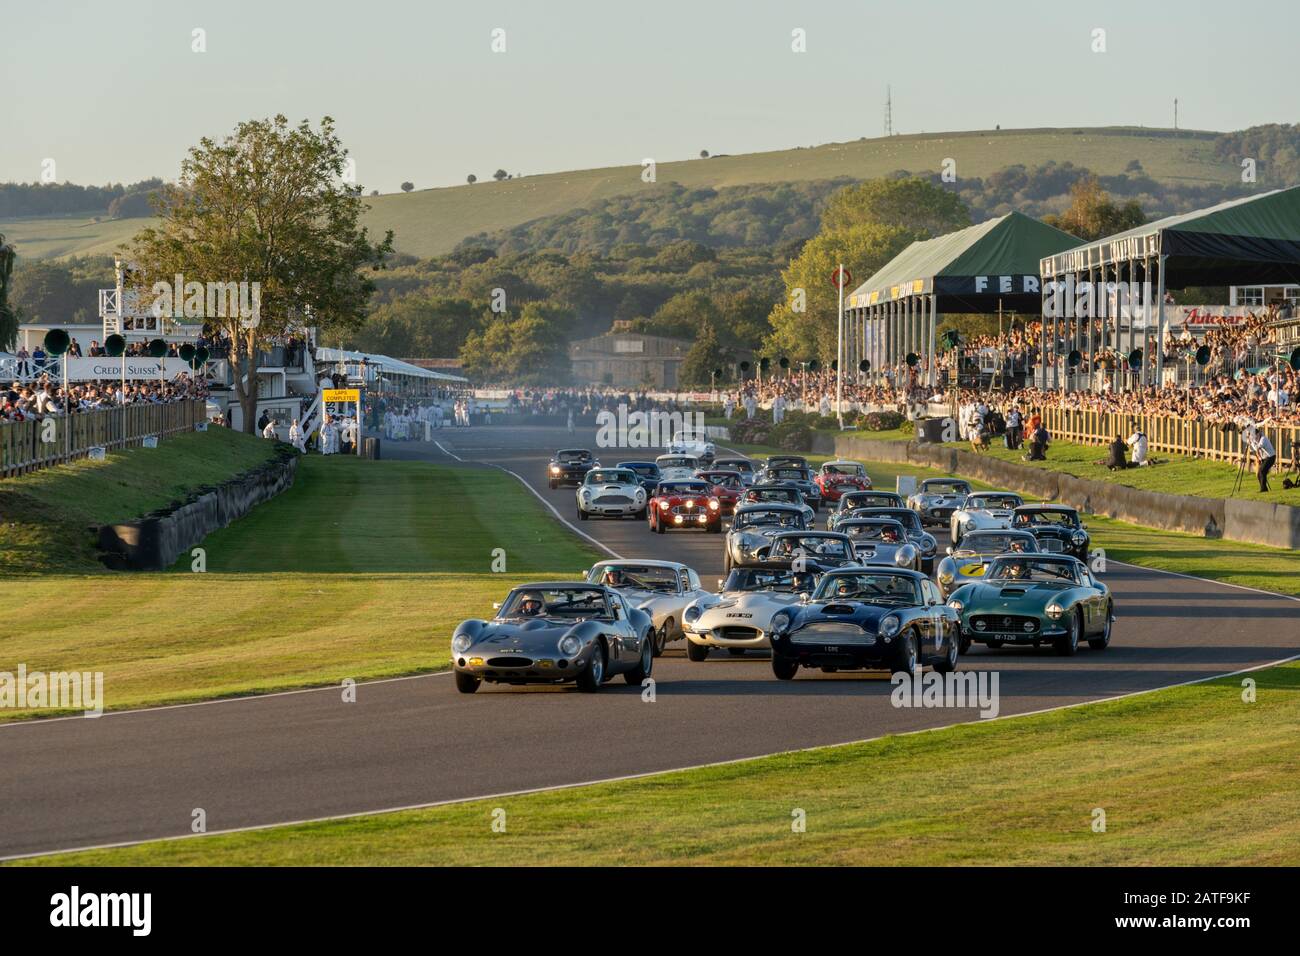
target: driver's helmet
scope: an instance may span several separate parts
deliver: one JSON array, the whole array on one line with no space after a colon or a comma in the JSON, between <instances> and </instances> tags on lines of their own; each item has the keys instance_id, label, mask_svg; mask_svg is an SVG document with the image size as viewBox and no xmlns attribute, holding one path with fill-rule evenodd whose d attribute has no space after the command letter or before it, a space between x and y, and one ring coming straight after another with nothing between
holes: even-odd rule
<instances>
[{"instance_id":1,"label":"driver's helmet","mask_svg":"<svg viewBox=\"0 0 1300 956\"><path fill-rule=\"evenodd\" d=\"M1008 564L1006 571L1006 577L1014 579L1021 579L1027 577L1028 573L1028 567L1024 562L1016 561Z\"/></svg>"},{"instance_id":2,"label":"driver's helmet","mask_svg":"<svg viewBox=\"0 0 1300 956\"><path fill-rule=\"evenodd\" d=\"M607 568L604 573L602 583L608 586L615 587L619 586L622 582L622 575L617 569L611 568Z\"/></svg>"},{"instance_id":3,"label":"driver's helmet","mask_svg":"<svg viewBox=\"0 0 1300 956\"><path fill-rule=\"evenodd\" d=\"M881 532L881 540L887 543L897 543L900 539L897 529L890 527L884 527Z\"/></svg>"},{"instance_id":4,"label":"driver's helmet","mask_svg":"<svg viewBox=\"0 0 1300 956\"><path fill-rule=\"evenodd\" d=\"M520 614L524 616L539 616L543 612L544 606L544 602L542 596L535 592L528 592L520 596L518 607Z\"/></svg>"},{"instance_id":5,"label":"driver's helmet","mask_svg":"<svg viewBox=\"0 0 1300 956\"><path fill-rule=\"evenodd\" d=\"M836 590L837 596L849 596L855 591L851 580L847 578L843 578L838 581Z\"/></svg>"},{"instance_id":6,"label":"driver's helmet","mask_svg":"<svg viewBox=\"0 0 1300 956\"><path fill-rule=\"evenodd\" d=\"M1023 553L1025 550L1025 543L1021 540L1017 539L1010 542L1009 547L1009 551Z\"/></svg>"}]
</instances>

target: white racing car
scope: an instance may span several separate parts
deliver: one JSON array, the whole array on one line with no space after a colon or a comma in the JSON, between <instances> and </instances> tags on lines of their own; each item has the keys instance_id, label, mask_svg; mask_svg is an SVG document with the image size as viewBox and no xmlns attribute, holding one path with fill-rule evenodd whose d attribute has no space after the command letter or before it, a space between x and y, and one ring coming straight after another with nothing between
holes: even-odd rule
<instances>
[{"instance_id":1,"label":"white racing car","mask_svg":"<svg viewBox=\"0 0 1300 956\"><path fill-rule=\"evenodd\" d=\"M608 468L596 468L588 472L575 494L578 517L583 521L592 516L646 518L646 493L636 473L630 469Z\"/></svg>"},{"instance_id":2,"label":"white racing car","mask_svg":"<svg viewBox=\"0 0 1300 956\"><path fill-rule=\"evenodd\" d=\"M907 506L918 514L923 524L948 524L953 513L962 508L967 498L972 492L970 484L966 480L949 478L931 478L923 481L915 494L908 498Z\"/></svg>"},{"instance_id":3,"label":"white racing car","mask_svg":"<svg viewBox=\"0 0 1300 956\"><path fill-rule=\"evenodd\" d=\"M659 456L654 460L660 471L660 481L667 481L687 479L693 478L700 465L699 459L692 455L677 453L671 453Z\"/></svg>"},{"instance_id":4,"label":"white racing car","mask_svg":"<svg viewBox=\"0 0 1300 956\"><path fill-rule=\"evenodd\" d=\"M684 616L688 658L692 661L704 661L712 648L725 648L735 656L743 655L746 650L768 648L770 623L772 614L799 602L801 592L811 592L816 576L809 572L795 572L788 566L775 566L732 569L722 586L720 593L706 595L687 607Z\"/></svg>"},{"instance_id":5,"label":"white racing car","mask_svg":"<svg viewBox=\"0 0 1300 956\"><path fill-rule=\"evenodd\" d=\"M966 533L976 530L1010 529L1013 510L1025 503L1018 494L1003 492L977 492L968 496L963 506L952 514L950 526L951 541L954 545L959 543Z\"/></svg>"},{"instance_id":6,"label":"white racing car","mask_svg":"<svg viewBox=\"0 0 1300 956\"><path fill-rule=\"evenodd\" d=\"M684 636L682 625L685 610L696 601L714 596L703 588L697 572L682 563L659 560L606 560L592 566L586 574L588 583L604 585L618 591L628 603L649 615L653 625L654 655L661 655L666 644Z\"/></svg>"},{"instance_id":7,"label":"white racing car","mask_svg":"<svg viewBox=\"0 0 1300 956\"><path fill-rule=\"evenodd\" d=\"M906 530L897 519L881 517L862 518L846 518L839 523L837 531L847 536L851 543L856 561L860 564L874 566L884 565L919 571L921 564L921 556L916 546L908 541Z\"/></svg>"},{"instance_id":8,"label":"white racing car","mask_svg":"<svg viewBox=\"0 0 1300 956\"><path fill-rule=\"evenodd\" d=\"M673 454L683 454L692 456L698 459L702 465L708 466L714 460L716 453L715 444L709 441L705 431L694 429L680 429L674 433L668 447L668 453Z\"/></svg>"}]
</instances>

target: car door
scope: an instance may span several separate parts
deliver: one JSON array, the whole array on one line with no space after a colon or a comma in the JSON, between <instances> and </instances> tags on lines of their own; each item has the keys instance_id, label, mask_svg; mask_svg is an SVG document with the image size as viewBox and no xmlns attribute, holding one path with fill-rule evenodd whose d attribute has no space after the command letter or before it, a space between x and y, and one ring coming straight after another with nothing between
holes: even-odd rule
<instances>
[{"instance_id":1,"label":"car door","mask_svg":"<svg viewBox=\"0 0 1300 956\"><path fill-rule=\"evenodd\" d=\"M621 643L621 651L620 658L624 663L629 664L636 661L639 656L639 637L632 616L630 607L626 602L622 595L619 595L616 604L616 615L619 628L619 639Z\"/></svg>"},{"instance_id":2,"label":"car door","mask_svg":"<svg viewBox=\"0 0 1300 956\"><path fill-rule=\"evenodd\" d=\"M922 582L922 589L927 607L927 619L929 623L928 646L923 652L939 656L946 645L945 641L949 636L949 625L943 612L944 608L942 597L937 586L933 581L927 579Z\"/></svg>"}]
</instances>

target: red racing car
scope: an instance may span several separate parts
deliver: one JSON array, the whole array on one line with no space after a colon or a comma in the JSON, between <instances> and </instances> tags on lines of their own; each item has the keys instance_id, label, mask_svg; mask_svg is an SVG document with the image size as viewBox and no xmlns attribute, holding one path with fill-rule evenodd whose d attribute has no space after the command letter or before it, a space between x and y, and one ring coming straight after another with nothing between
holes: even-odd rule
<instances>
[{"instance_id":1,"label":"red racing car","mask_svg":"<svg viewBox=\"0 0 1300 956\"><path fill-rule=\"evenodd\" d=\"M820 491L824 502L838 502L843 493L861 490L871 490L872 486L871 480L862 464L858 462L847 460L835 460L824 463L814 480Z\"/></svg>"},{"instance_id":2,"label":"red racing car","mask_svg":"<svg viewBox=\"0 0 1300 956\"><path fill-rule=\"evenodd\" d=\"M736 471L716 470L703 470L697 472L695 477L711 485L711 495L719 500L721 512L725 515L733 514L736 506L744 494L745 488L742 475Z\"/></svg>"},{"instance_id":3,"label":"red racing car","mask_svg":"<svg viewBox=\"0 0 1300 956\"><path fill-rule=\"evenodd\" d=\"M711 533L721 533L722 506L718 498L712 494L712 485L701 479L682 479L661 482L647 505L648 512L647 519L650 530L661 534L672 528L691 528L704 530Z\"/></svg>"}]
</instances>

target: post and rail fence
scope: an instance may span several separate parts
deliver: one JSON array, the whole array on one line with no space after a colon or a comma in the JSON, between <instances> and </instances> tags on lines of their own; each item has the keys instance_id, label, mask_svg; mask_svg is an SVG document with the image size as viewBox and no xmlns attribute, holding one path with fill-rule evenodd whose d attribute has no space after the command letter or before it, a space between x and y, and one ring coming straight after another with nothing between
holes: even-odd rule
<instances>
[{"instance_id":1,"label":"post and rail fence","mask_svg":"<svg viewBox=\"0 0 1300 956\"><path fill-rule=\"evenodd\" d=\"M206 420L206 402L202 399L187 400L162 404L136 404L18 422L0 423L0 477L11 477L85 457L96 447L113 450L141 445L146 437L164 437L194 430L196 425Z\"/></svg>"},{"instance_id":2,"label":"post and rail fence","mask_svg":"<svg viewBox=\"0 0 1300 956\"><path fill-rule=\"evenodd\" d=\"M1150 451L1234 463L1240 460L1243 446L1240 431L1235 426L1190 419L1168 414L1143 414L1047 406L1040 410L1045 428L1053 438L1077 444L1108 445L1117 435L1126 439L1139 429L1147 436ZM1259 425L1273 443L1279 463L1289 461L1295 448L1300 448L1300 428L1293 426Z\"/></svg>"}]
</instances>

